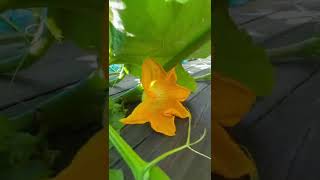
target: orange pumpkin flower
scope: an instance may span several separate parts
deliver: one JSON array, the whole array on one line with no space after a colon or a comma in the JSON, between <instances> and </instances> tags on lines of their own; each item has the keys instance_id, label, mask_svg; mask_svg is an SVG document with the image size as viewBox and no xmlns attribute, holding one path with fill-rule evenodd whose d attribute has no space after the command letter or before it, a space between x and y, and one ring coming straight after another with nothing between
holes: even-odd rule
<instances>
[{"instance_id":1,"label":"orange pumpkin flower","mask_svg":"<svg viewBox=\"0 0 320 180\"><path fill-rule=\"evenodd\" d=\"M256 170L254 162L251 160L241 148L225 130L224 127L231 127L237 124L250 109L255 100L255 94L250 90L235 80L225 77L215 73L213 77L213 89L212 93L213 99L212 105L213 105L212 111L213 135L212 148L213 146L213 171L218 174L227 178L238 178L245 175L254 174Z\"/></svg>"},{"instance_id":2,"label":"orange pumpkin flower","mask_svg":"<svg viewBox=\"0 0 320 180\"><path fill-rule=\"evenodd\" d=\"M94 180L107 179L108 176L106 171L108 166L107 161L108 157L107 150L107 129L103 128L90 138L86 144L79 150L72 161L69 166L62 171L55 177L50 180L87 180L92 179Z\"/></svg>"},{"instance_id":3,"label":"orange pumpkin flower","mask_svg":"<svg viewBox=\"0 0 320 180\"><path fill-rule=\"evenodd\" d=\"M150 122L152 128L156 131L160 133L164 134L168 136L174 136L176 131L174 120L175 116L182 118L190 117L189 111L183 106L181 102L185 101L191 93L188 89L181 86L176 83L177 79L176 73L174 68L167 72L163 69L161 65L150 59L144 61L142 68L142 76L141 80L144 91L142 101L133 111L128 117L120 121L126 124L143 124L147 122Z\"/></svg>"}]
</instances>

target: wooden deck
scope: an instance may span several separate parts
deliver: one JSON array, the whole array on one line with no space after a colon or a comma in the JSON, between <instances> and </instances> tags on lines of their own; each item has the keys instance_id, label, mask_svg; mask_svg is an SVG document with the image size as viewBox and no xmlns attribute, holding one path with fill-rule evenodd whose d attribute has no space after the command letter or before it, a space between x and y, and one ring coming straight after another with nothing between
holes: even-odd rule
<instances>
[{"instance_id":1,"label":"wooden deck","mask_svg":"<svg viewBox=\"0 0 320 180\"><path fill-rule=\"evenodd\" d=\"M300 62L281 64L275 65L276 83L272 95L259 99L254 106L252 110L232 132L235 138L248 147L256 161L260 177L260 180L319 180L320 176L318 172L320 168L318 164L320 160L320 120L319 122L320 114L320 64L307 62L306 58L304 62ZM310 13L319 19L320 1L308 0L304 0L297 4L293 4L294 1L285 0L281 1L275 0L257 0L250 2L244 6L231 9L231 13L238 25L247 30L257 43L267 48L278 47L303 40L319 32L319 26L314 20L317 18L311 18L306 14ZM305 8L306 12L301 12L301 8Z\"/></svg>"}]
</instances>

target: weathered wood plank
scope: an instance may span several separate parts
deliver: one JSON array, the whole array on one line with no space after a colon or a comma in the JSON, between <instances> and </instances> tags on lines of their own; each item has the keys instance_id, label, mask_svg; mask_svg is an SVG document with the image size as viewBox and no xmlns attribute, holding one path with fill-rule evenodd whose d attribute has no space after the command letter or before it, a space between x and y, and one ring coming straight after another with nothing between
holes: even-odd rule
<instances>
[{"instance_id":1,"label":"weathered wood plank","mask_svg":"<svg viewBox=\"0 0 320 180\"><path fill-rule=\"evenodd\" d=\"M84 52L70 43L64 43L62 44L55 44L40 61L36 63L31 67L18 73L14 80L12 84L10 84L12 77L8 75L0 75L0 87L1 91L0 100L0 110L10 106L20 102L37 96L66 86L76 82L84 78L91 72L96 68L91 66L90 62L78 61L75 58L86 55L88 54Z\"/></svg>"},{"instance_id":2,"label":"weathered wood plank","mask_svg":"<svg viewBox=\"0 0 320 180\"><path fill-rule=\"evenodd\" d=\"M287 1L277 2L273 2L274 4L281 3L276 6L269 6L273 12L267 15L257 19L249 21L245 23L240 24L240 27L246 29L251 36L252 36L254 41L258 43L261 43L271 38L284 34L292 29L299 27L304 24L311 23L314 19L309 17L305 19L305 13L300 10L301 7L311 11L320 10L320 5L312 0L307 0L299 3L294 4L293 2ZM255 10L254 6L248 6L246 10L249 12ZM233 15L233 19L237 19L237 15ZM242 13L246 13L245 9ZM296 18L301 17L302 18Z\"/></svg>"},{"instance_id":3,"label":"weathered wood plank","mask_svg":"<svg viewBox=\"0 0 320 180\"><path fill-rule=\"evenodd\" d=\"M238 128L254 128L254 126L262 121L264 117L268 115L273 109L277 107L279 103L280 103L292 93L292 91L306 81L307 81L310 76L316 71L317 71L318 67L313 64L292 63L290 64L280 65L275 68L275 83L273 91L271 95L267 96L260 100L256 102L256 103L251 110L243 119L238 126Z\"/></svg>"},{"instance_id":4,"label":"weathered wood plank","mask_svg":"<svg viewBox=\"0 0 320 180\"><path fill-rule=\"evenodd\" d=\"M285 97L297 86L302 83L317 69L317 65L306 62L307 63L296 63L282 64L275 66L275 85L273 91L271 95L264 98L256 103L251 112L244 119L239 126L250 126L260 119L282 100ZM299 42L305 39L310 37L317 32L315 23L306 23L292 29L288 29L285 33L280 34L265 40L262 45L267 48L274 48L289 45L287 44ZM275 26L270 22L265 26ZM252 22L253 24L257 23L256 25L260 24L260 22Z\"/></svg>"},{"instance_id":5,"label":"weathered wood plank","mask_svg":"<svg viewBox=\"0 0 320 180\"><path fill-rule=\"evenodd\" d=\"M319 179L320 177L316 172L318 168L317 163L319 159L317 155L319 151L319 139L320 135L314 127L318 127L317 117L319 117L317 103L319 89L316 82L319 82L319 65L315 64L301 63L292 63L276 65L276 83L272 95L266 97L258 101L252 110L232 132L240 142L246 146L252 154L256 162L261 180L274 180ZM250 31L258 33L251 33L256 42L260 43L266 48L278 47L303 40L311 36L318 31L317 26L309 21L303 21L294 24L290 24L290 18L276 19L270 16L278 15L275 13L271 15L242 26ZM302 1L302 6L315 10L319 9L320 3L315 1ZM279 15L283 12L278 12Z\"/></svg>"},{"instance_id":6,"label":"weathered wood plank","mask_svg":"<svg viewBox=\"0 0 320 180\"><path fill-rule=\"evenodd\" d=\"M272 14L280 10L283 5L282 6L276 5L278 6L273 5L278 1L274 0L267 0L269 1L264 0L260 0L258 1L250 1L244 5L239 7L232 8L231 7L229 12L232 17L234 17L235 22L240 25L248 23L264 17L268 15ZM287 7L287 4L286 6L283 7Z\"/></svg>"},{"instance_id":7,"label":"weathered wood plank","mask_svg":"<svg viewBox=\"0 0 320 180\"><path fill-rule=\"evenodd\" d=\"M246 136L241 139L242 143L244 143L252 154L256 161L259 171L261 180L270 180L268 179L279 180L292 179L296 175L294 171L299 167L298 174L309 175L303 177L306 179L320 178L312 169L319 159L316 150L319 149L319 144L312 143L312 140L316 140L320 137L310 136L310 141L313 145L306 146L302 144L307 140L305 137L310 128L318 127L319 107L319 102L320 96L319 92L320 88L319 84L320 74L319 71L311 80L305 83L293 92L280 104L260 122L253 128L247 130ZM312 151L314 154L302 154L303 151ZM309 164L303 163L306 157L311 163ZM296 157L298 152L300 160Z\"/></svg>"}]
</instances>

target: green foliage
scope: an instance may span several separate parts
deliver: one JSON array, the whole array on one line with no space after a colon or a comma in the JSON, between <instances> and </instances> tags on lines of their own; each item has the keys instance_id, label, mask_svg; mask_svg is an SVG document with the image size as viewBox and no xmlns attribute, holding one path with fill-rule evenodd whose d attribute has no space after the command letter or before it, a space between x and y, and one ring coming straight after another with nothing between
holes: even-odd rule
<instances>
[{"instance_id":1,"label":"green foliage","mask_svg":"<svg viewBox=\"0 0 320 180\"><path fill-rule=\"evenodd\" d=\"M121 170L117 169L109 169L109 180L124 180L123 172Z\"/></svg>"},{"instance_id":2,"label":"green foliage","mask_svg":"<svg viewBox=\"0 0 320 180\"><path fill-rule=\"evenodd\" d=\"M209 41L206 43L193 53L187 58L185 59L200 58L207 58L210 54L211 56L211 41Z\"/></svg>"},{"instance_id":3,"label":"green foliage","mask_svg":"<svg viewBox=\"0 0 320 180\"><path fill-rule=\"evenodd\" d=\"M191 90L191 91L195 91L197 87L197 84L194 79L184 68L181 64L180 62L176 67L177 78L177 82L178 84L187 88Z\"/></svg>"},{"instance_id":4,"label":"green foliage","mask_svg":"<svg viewBox=\"0 0 320 180\"><path fill-rule=\"evenodd\" d=\"M1 169L0 175L0 179L7 180L41 180L48 179L49 176L51 172L46 164L41 161L37 160L31 160L26 162L19 165L13 167L9 167Z\"/></svg>"},{"instance_id":5,"label":"green foliage","mask_svg":"<svg viewBox=\"0 0 320 180\"><path fill-rule=\"evenodd\" d=\"M149 180L170 180L170 177L161 169L157 166L151 168L148 176L149 178Z\"/></svg>"},{"instance_id":6,"label":"green foliage","mask_svg":"<svg viewBox=\"0 0 320 180\"><path fill-rule=\"evenodd\" d=\"M103 13L95 12L97 13L90 12L86 12L66 9L48 8L48 19L55 24L64 40L71 40L75 42L79 47L86 49L96 50L100 50L102 37L102 31Z\"/></svg>"},{"instance_id":7,"label":"green foliage","mask_svg":"<svg viewBox=\"0 0 320 180\"><path fill-rule=\"evenodd\" d=\"M224 0L217 0L213 7L212 18L213 16L213 48L214 70L234 79L238 80L251 89L259 96L267 95L271 93L274 81L273 76L273 68L264 50L254 45L249 36L244 31L240 31L234 23L229 15L227 6L222 5Z\"/></svg>"},{"instance_id":8,"label":"green foliage","mask_svg":"<svg viewBox=\"0 0 320 180\"><path fill-rule=\"evenodd\" d=\"M155 165L149 166L149 163L145 162L127 143L116 131L113 127L109 125L109 141L111 142L123 159L127 164L131 170L136 180L146 180L144 179L153 180L167 180L171 179L166 175L167 174ZM167 155L162 157L159 159L164 159Z\"/></svg>"},{"instance_id":9,"label":"green foliage","mask_svg":"<svg viewBox=\"0 0 320 180\"><path fill-rule=\"evenodd\" d=\"M122 127L125 126L119 120L125 117L125 111L122 105L114 102L113 100L109 98L109 114L108 119L109 117L109 123L115 130L119 132Z\"/></svg>"},{"instance_id":10,"label":"green foliage","mask_svg":"<svg viewBox=\"0 0 320 180\"><path fill-rule=\"evenodd\" d=\"M115 103L110 97L109 99L109 106L108 117L105 117L109 119L108 120L109 125L111 125L119 134L120 132L120 131L124 126L124 124L120 122L121 119L125 117L125 110L121 104ZM110 143L108 147L110 149L114 146Z\"/></svg>"},{"instance_id":11,"label":"green foliage","mask_svg":"<svg viewBox=\"0 0 320 180\"><path fill-rule=\"evenodd\" d=\"M320 35L315 36L317 37L312 38L312 42L310 43L305 43L305 44L297 54L298 56L307 57L319 57L320 55Z\"/></svg>"},{"instance_id":12,"label":"green foliage","mask_svg":"<svg viewBox=\"0 0 320 180\"><path fill-rule=\"evenodd\" d=\"M209 56L211 49L207 48L211 37L211 10L210 12L211 1L207 0L171 1L167 1L163 0L159 1L143 0L137 2L128 0L117 1L111 0L110 3L112 13L110 19L112 23L110 25L110 36L111 34L109 64L125 64L130 73L134 75L139 76L141 72L141 65L146 58L153 58L168 70L180 63L184 58ZM185 72L180 69L177 76L184 78ZM192 81L195 83L193 79L188 76L181 82ZM200 48L202 49L198 53L192 54Z\"/></svg>"},{"instance_id":13,"label":"green foliage","mask_svg":"<svg viewBox=\"0 0 320 180\"><path fill-rule=\"evenodd\" d=\"M19 131L15 128L13 123L6 118L1 117L0 120L0 169L1 167L0 175L0 179L17 180L30 179L39 180L48 177L50 173L49 165L45 160L41 160L42 152L40 149L40 140L39 138L28 133Z\"/></svg>"}]
</instances>

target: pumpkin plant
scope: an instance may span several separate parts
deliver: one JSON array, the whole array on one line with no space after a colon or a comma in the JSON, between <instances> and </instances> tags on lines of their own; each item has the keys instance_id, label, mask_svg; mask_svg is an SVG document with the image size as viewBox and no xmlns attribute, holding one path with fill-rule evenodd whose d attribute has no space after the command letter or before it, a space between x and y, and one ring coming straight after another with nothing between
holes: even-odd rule
<instances>
[{"instance_id":1,"label":"pumpkin plant","mask_svg":"<svg viewBox=\"0 0 320 180\"><path fill-rule=\"evenodd\" d=\"M109 126L109 138L111 143L130 168L135 179L170 179L163 170L156 166L159 161L172 154L187 148L202 156L211 159L208 156L194 150L192 146L200 141L204 138L205 134L198 140L193 143L190 142L191 122L191 113L183 106L182 102L186 100L192 91L196 91L196 80L182 67L182 61L186 59L205 57L209 56L211 52L211 12L210 7L212 3L208 0L175 0L169 1L163 0L159 1L143 0L136 1L124 0L119 1L111 0L109 2L110 11L109 22L109 65L121 64L125 74L138 77L141 83L131 90L125 93L115 96L110 97L114 103L123 104L135 101L142 101L139 105L135 107L129 116L116 119L109 118L109 122L114 123ZM176 116L182 118L189 118L189 123L188 136L186 144L169 151L149 162L145 162L125 141L121 136L121 130L116 130L119 124L144 124L149 122L153 130L164 135L168 138L180 132L176 132L174 120ZM112 169L109 178L119 179L123 176L119 170ZM119 80L124 77L119 74ZM109 113L109 117L115 116ZM110 87L112 88L113 82Z\"/></svg>"}]
</instances>

